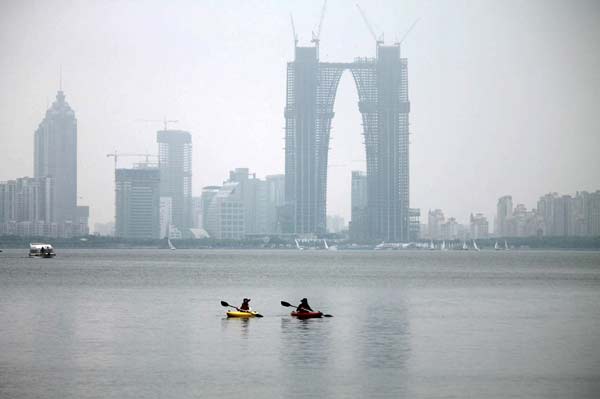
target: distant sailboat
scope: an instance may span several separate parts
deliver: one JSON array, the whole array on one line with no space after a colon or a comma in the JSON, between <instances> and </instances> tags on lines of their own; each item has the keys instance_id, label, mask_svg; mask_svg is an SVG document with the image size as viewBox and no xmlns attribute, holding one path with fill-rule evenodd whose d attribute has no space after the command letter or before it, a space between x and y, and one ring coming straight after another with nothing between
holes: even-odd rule
<instances>
[{"instance_id":1,"label":"distant sailboat","mask_svg":"<svg viewBox=\"0 0 600 399\"><path fill-rule=\"evenodd\" d=\"M332 251L336 251L338 249L336 245L331 246L330 247L327 243L325 239L323 240L324 242L324 246L326 250Z\"/></svg>"},{"instance_id":2,"label":"distant sailboat","mask_svg":"<svg viewBox=\"0 0 600 399\"><path fill-rule=\"evenodd\" d=\"M467 245L465 240L463 243L462 250L469 250L468 246Z\"/></svg>"},{"instance_id":3,"label":"distant sailboat","mask_svg":"<svg viewBox=\"0 0 600 399\"><path fill-rule=\"evenodd\" d=\"M475 240L473 240L473 244L474 250L479 251L480 251L479 247L477 245Z\"/></svg>"},{"instance_id":4,"label":"distant sailboat","mask_svg":"<svg viewBox=\"0 0 600 399\"><path fill-rule=\"evenodd\" d=\"M429 247L430 250L435 250L435 246L433 241L431 239Z\"/></svg>"},{"instance_id":5,"label":"distant sailboat","mask_svg":"<svg viewBox=\"0 0 600 399\"><path fill-rule=\"evenodd\" d=\"M495 250L501 250L501 249L497 241L496 240L494 247Z\"/></svg>"},{"instance_id":6,"label":"distant sailboat","mask_svg":"<svg viewBox=\"0 0 600 399\"><path fill-rule=\"evenodd\" d=\"M176 250L176 248L172 243L170 239L171 238L167 238L167 242L169 247L169 249L174 250Z\"/></svg>"},{"instance_id":7,"label":"distant sailboat","mask_svg":"<svg viewBox=\"0 0 600 399\"><path fill-rule=\"evenodd\" d=\"M304 248L300 246L300 245L297 239L295 239L296 248L299 250L303 250Z\"/></svg>"},{"instance_id":8,"label":"distant sailboat","mask_svg":"<svg viewBox=\"0 0 600 399\"><path fill-rule=\"evenodd\" d=\"M509 248L506 239L504 243L504 248L505 250L509 250Z\"/></svg>"},{"instance_id":9,"label":"distant sailboat","mask_svg":"<svg viewBox=\"0 0 600 399\"><path fill-rule=\"evenodd\" d=\"M441 245L441 248L439 248L443 251L447 250L445 240L444 240Z\"/></svg>"}]
</instances>

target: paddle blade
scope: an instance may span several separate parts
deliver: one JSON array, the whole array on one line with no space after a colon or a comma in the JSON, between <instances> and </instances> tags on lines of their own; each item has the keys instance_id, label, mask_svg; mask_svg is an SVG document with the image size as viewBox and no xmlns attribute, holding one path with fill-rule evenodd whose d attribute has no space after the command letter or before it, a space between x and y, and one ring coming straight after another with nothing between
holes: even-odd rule
<instances>
[{"instance_id":1,"label":"paddle blade","mask_svg":"<svg viewBox=\"0 0 600 399\"><path fill-rule=\"evenodd\" d=\"M265 316L262 315L257 313L256 315L255 313L255 317L261 318Z\"/></svg>"},{"instance_id":2,"label":"paddle blade","mask_svg":"<svg viewBox=\"0 0 600 399\"><path fill-rule=\"evenodd\" d=\"M328 314L324 314L321 316L326 317L333 317L333 315Z\"/></svg>"},{"instance_id":3,"label":"paddle blade","mask_svg":"<svg viewBox=\"0 0 600 399\"><path fill-rule=\"evenodd\" d=\"M227 303L228 302L222 301L220 302L222 306L227 307L231 306Z\"/></svg>"},{"instance_id":4,"label":"paddle blade","mask_svg":"<svg viewBox=\"0 0 600 399\"><path fill-rule=\"evenodd\" d=\"M292 307L294 306L289 303L285 301L281 301L281 305L285 307Z\"/></svg>"}]
</instances>

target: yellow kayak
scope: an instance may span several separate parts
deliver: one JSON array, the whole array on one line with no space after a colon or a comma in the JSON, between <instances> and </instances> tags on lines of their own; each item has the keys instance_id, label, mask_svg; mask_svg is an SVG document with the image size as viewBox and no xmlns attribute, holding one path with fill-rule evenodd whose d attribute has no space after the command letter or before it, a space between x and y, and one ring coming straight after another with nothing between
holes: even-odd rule
<instances>
[{"instance_id":1,"label":"yellow kayak","mask_svg":"<svg viewBox=\"0 0 600 399\"><path fill-rule=\"evenodd\" d=\"M254 311L249 312L235 311L229 311L226 313L228 318L248 318L255 317L258 313Z\"/></svg>"}]
</instances>

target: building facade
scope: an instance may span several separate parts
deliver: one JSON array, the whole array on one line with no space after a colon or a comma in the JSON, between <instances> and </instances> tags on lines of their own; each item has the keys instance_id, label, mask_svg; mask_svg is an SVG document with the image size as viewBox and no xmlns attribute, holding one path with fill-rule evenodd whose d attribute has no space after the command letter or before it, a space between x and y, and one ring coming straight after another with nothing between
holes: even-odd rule
<instances>
[{"instance_id":1,"label":"building facade","mask_svg":"<svg viewBox=\"0 0 600 399\"><path fill-rule=\"evenodd\" d=\"M61 224L75 222L77 217L77 121L73 110L65 100L65 96L62 90L59 90L53 103L40 123L34 135L34 177L39 178L50 176L54 179L54 190L52 202L51 222Z\"/></svg>"},{"instance_id":2,"label":"building facade","mask_svg":"<svg viewBox=\"0 0 600 399\"><path fill-rule=\"evenodd\" d=\"M173 225L185 235L192 226L192 146L191 134L189 132L177 130L163 130L157 132L157 138L159 154L160 184L160 197L170 197L172 201L172 219Z\"/></svg>"},{"instance_id":3,"label":"building facade","mask_svg":"<svg viewBox=\"0 0 600 399\"><path fill-rule=\"evenodd\" d=\"M133 239L156 239L161 238L160 223L160 183L161 173L158 168L148 167L142 167L134 169L115 169L116 218L115 223L115 235L122 238Z\"/></svg>"},{"instance_id":4,"label":"building facade","mask_svg":"<svg viewBox=\"0 0 600 399\"><path fill-rule=\"evenodd\" d=\"M338 83L343 72L348 68L354 77L359 97L359 109L362 115L366 150L368 195L367 204L367 222L369 239L396 242L409 240L409 183L408 118L409 111L407 61L400 57L400 45L384 46L378 43L376 58L360 58L351 63L331 63L319 62L318 42L314 47L295 47L295 59L287 65L287 89L285 113L286 125L285 167L286 207L290 221L287 232L297 234L320 234L326 231L326 196L328 155L331 124L334 115L333 109Z\"/></svg>"},{"instance_id":5,"label":"building facade","mask_svg":"<svg viewBox=\"0 0 600 399\"><path fill-rule=\"evenodd\" d=\"M368 201L367 197L368 193L367 182L367 176L365 172L361 171L352 171L351 176L351 221L349 227L350 238L354 241L361 241L368 240Z\"/></svg>"}]
</instances>

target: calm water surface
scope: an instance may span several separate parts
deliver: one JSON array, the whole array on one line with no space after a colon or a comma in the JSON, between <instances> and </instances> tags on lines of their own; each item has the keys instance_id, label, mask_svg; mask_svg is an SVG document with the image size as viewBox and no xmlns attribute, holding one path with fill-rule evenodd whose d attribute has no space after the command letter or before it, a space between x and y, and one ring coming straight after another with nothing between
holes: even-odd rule
<instances>
[{"instance_id":1,"label":"calm water surface","mask_svg":"<svg viewBox=\"0 0 600 399\"><path fill-rule=\"evenodd\" d=\"M523 251L517 252L341 251L59 250L58 258L47 260L25 258L26 251L10 250L0 254L0 398L310 398L600 398L600 252ZM252 297L252 305L266 317L260 319L227 321L220 299L238 305L243 297ZM307 296L312 306L336 317L301 321L293 319L279 301L296 302Z\"/></svg>"}]
</instances>

